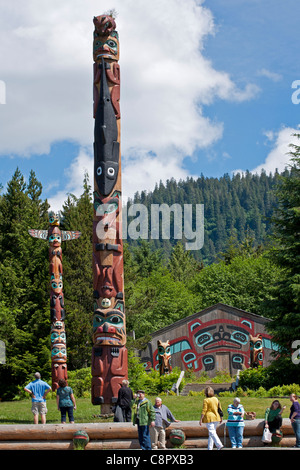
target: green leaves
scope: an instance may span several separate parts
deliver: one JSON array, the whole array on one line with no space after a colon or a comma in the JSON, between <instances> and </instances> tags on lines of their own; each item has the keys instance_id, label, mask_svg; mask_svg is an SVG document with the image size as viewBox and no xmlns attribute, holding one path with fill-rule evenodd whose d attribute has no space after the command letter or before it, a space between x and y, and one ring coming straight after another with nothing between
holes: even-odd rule
<instances>
[{"instance_id":1,"label":"green leaves","mask_svg":"<svg viewBox=\"0 0 300 470\"><path fill-rule=\"evenodd\" d=\"M271 252L272 259L276 264L284 269L284 274L273 291L276 299L274 303L274 321L270 326L270 331L274 335L276 340L289 355L291 346L294 340L300 339L300 209L300 146L296 145L291 145L291 165L290 172L287 176L282 176L279 180L277 191L278 204L274 215L272 219L273 225L273 233L274 247Z\"/></svg>"}]
</instances>

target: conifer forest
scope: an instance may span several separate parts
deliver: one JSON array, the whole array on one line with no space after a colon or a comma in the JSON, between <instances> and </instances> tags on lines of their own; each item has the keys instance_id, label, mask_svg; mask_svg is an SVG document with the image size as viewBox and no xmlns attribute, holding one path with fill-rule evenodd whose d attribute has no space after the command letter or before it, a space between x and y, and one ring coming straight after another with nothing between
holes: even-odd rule
<instances>
[{"instance_id":1,"label":"conifer forest","mask_svg":"<svg viewBox=\"0 0 300 470\"><path fill-rule=\"evenodd\" d=\"M202 175L197 179L188 178L184 181L169 180L159 184L150 192L137 193L132 200L127 201L127 209L132 204L142 204L148 208L153 204L204 204L204 246L199 250L186 250L182 239L124 239L124 261L127 334L134 330L136 341L141 343L153 331L219 302L270 318L270 331L281 348L283 356L290 357L292 342L300 338L300 147L292 146L290 165L283 174L226 174L219 178L208 178ZM46 380L51 368L50 346L49 281L48 245L42 240L35 240L27 234L30 228L47 229L49 204L43 197L43 187L32 170L27 181L17 168L6 187L0 191L0 339L6 344L6 363L0 366L0 397L12 398L31 375L33 370L39 370ZM68 371L90 366L93 309L92 236L93 211L92 202L92 184L85 174L80 197L69 194L61 210L63 230L79 230L83 235L74 243L66 243L63 247L64 282L68 353ZM297 382L291 362L285 369L287 383Z\"/></svg>"}]
</instances>

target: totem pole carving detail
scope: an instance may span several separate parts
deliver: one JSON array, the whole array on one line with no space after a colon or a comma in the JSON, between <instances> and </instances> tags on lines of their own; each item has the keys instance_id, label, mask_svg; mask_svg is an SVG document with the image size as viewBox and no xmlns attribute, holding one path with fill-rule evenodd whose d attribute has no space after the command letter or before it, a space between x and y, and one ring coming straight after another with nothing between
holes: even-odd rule
<instances>
[{"instance_id":1,"label":"totem pole carving detail","mask_svg":"<svg viewBox=\"0 0 300 470\"><path fill-rule=\"evenodd\" d=\"M49 226L48 230L41 230L29 229L28 232L33 237L49 241L49 263L50 285L50 307L51 329L51 352L52 374L52 390L58 389L58 380L63 379L67 380L67 351L66 344L65 319L65 313L63 289L63 278L62 255L61 242L79 238L81 234L79 231L66 231L60 230L60 218L59 214L53 212L49 212Z\"/></svg>"},{"instance_id":2,"label":"totem pole carving detail","mask_svg":"<svg viewBox=\"0 0 300 470\"><path fill-rule=\"evenodd\" d=\"M120 140L120 68L118 63L119 57L119 38L114 18L106 14L93 18L95 28L93 45L94 71L93 94L94 100L94 202L93 237L93 292L94 299L92 369L92 404L107 407L116 402L119 389L128 372L126 341L126 326L124 296L123 267L123 251L121 217L121 163Z\"/></svg>"},{"instance_id":3,"label":"totem pole carving detail","mask_svg":"<svg viewBox=\"0 0 300 470\"><path fill-rule=\"evenodd\" d=\"M158 349L158 353L159 369L160 375L164 375L169 373L173 370L172 369L170 362L171 356L170 348L170 344L169 340L165 342L160 341L159 339L157 342Z\"/></svg>"},{"instance_id":4,"label":"totem pole carving detail","mask_svg":"<svg viewBox=\"0 0 300 470\"><path fill-rule=\"evenodd\" d=\"M254 336L250 334L250 367L252 368L256 368L263 365L263 346L262 335L258 334Z\"/></svg>"}]
</instances>

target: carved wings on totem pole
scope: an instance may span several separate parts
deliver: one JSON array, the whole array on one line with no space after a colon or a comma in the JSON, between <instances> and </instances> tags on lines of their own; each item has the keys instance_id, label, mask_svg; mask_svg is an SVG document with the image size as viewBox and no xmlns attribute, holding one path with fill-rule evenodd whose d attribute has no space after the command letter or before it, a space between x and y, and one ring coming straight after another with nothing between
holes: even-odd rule
<instances>
[{"instance_id":1,"label":"carved wings on totem pole","mask_svg":"<svg viewBox=\"0 0 300 470\"><path fill-rule=\"evenodd\" d=\"M32 237L49 241L49 263L50 285L50 306L51 328L51 351L52 373L52 389L55 390L58 388L58 383L59 379L63 379L67 380L67 349L66 345L65 314L63 287L62 250L61 245L62 241L68 241L80 238L81 232L77 231L65 231L60 229L60 215L51 211L49 214L49 227L47 230L31 229L27 230Z\"/></svg>"}]
</instances>

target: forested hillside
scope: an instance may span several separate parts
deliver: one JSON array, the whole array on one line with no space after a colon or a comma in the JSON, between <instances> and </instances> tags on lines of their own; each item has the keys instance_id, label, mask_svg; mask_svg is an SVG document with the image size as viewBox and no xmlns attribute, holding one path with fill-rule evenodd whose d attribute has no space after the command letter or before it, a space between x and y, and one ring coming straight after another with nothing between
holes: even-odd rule
<instances>
[{"instance_id":1,"label":"forested hillside","mask_svg":"<svg viewBox=\"0 0 300 470\"><path fill-rule=\"evenodd\" d=\"M151 332L218 302L224 303L275 319L273 332L284 347L291 344L294 334L300 334L299 307L299 212L300 202L299 179L300 163L297 158L294 169L282 175L236 175L231 178L227 175L219 179L201 177L196 180L190 179L176 183L173 179L157 186L152 193L136 194L133 202L142 203L149 208L151 204L204 204L205 218L205 240L203 249L198 252L186 251L182 240L124 240L124 265L126 317L127 334L133 330L140 345ZM6 364L0 364L0 399L12 398L37 369L46 380L51 377L48 242L28 236L28 228L48 229L48 202L42 198L42 186L33 171L26 182L18 168L0 197L0 339L6 344ZM68 360L68 371L90 366L92 342L93 292L92 255L92 188L87 176L84 177L82 195L78 198L70 194L62 208L63 230L81 230L82 234L78 240L62 244L62 250ZM284 237L289 224L291 225L289 236ZM271 225L269 217L277 216ZM272 238L269 245L269 234Z\"/></svg>"},{"instance_id":2,"label":"forested hillside","mask_svg":"<svg viewBox=\"0 0 300 470\"><path fill-rule=\"evenodd\" d=\"M133 203L140 203L145 205L150 212L151 204L167 204L171 207L173 203L185 204L204 204L204 245L201 250L193 251L194 257L198 260L203 260L205 264L216 261L220 252L225 251L229 238L235 238L239 243L250 237L254 239L256 245L266 245L271 232L270 221L276 206L276 198L274 189L279 177L278 173L268 175L263 172L258 176L247 171L244 175L238 174L231 177L227 174L220 178L207 178L202 175L197 179L188 178L184 181L177 182L173 179L168 180L166 184L160 183L151 193L142 192L135 195L133 201L129 201L129 205ZM168 257L173 247L177 242L173 237L173 233L171 229L171 240L152 240L154 248L163 248L164 254ZM132 246L137 245L136 241L128 239L128 243ZM195 213L193 221L195 224Z\"/></svg>"}]
</instances>

